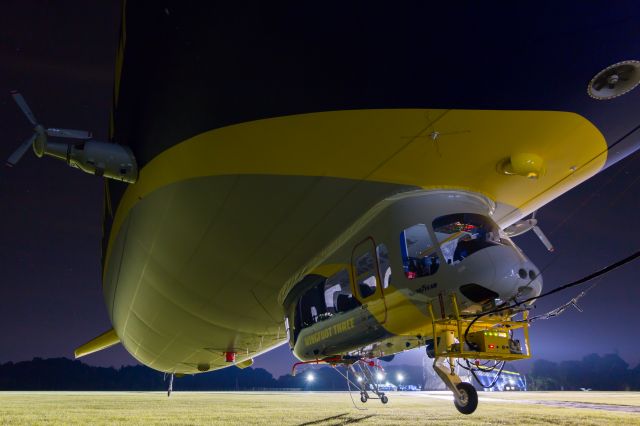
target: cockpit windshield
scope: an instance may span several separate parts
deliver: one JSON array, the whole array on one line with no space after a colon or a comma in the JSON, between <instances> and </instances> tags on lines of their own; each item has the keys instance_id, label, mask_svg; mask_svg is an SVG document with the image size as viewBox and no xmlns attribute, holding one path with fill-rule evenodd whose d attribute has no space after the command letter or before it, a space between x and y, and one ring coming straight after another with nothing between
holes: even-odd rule
<instances>
[{"instance_id":1,"label":"cockpit windshield","mask_svg":"<svg viewBox=\"0 0 640 426\"><path fill-rule=\"evenodd\" d=\"M483 215L470 213L460 213L438 217L433 222L433 229L440 245L443 256L448 264L454 264L460 262L472 254L484 248L501 244L500 239L498 226L491 220Z\"/></svg>"}]
</instances>

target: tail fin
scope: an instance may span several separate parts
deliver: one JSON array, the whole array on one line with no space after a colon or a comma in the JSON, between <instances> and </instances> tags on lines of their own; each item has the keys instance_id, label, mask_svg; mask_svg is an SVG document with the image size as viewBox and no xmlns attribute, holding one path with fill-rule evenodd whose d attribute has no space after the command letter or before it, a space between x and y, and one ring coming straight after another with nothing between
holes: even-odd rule
<instances>
[{"instance_id":1,"label":"tail fin","mask_svg":"<svg viewBox=\"0 0 640 426\"><path fill-rule=\"evenodd\" d=\"M74 351L74 355L76 359L99 351L105 349L114 345L120 342L119 338L113 329L111 329L79 347Z\"/></svg>"},{"instance_id":2,"label":"tail fin","mask_svg":"<svg viewBox=\"0 0 640 426\"><path fill-rule=\"evenodd\" d=\"M235 364L236 367L240 369L243 369L252 366L254 362L253 358L250 358L246 360Z\"/></svg>"}]
</instances>

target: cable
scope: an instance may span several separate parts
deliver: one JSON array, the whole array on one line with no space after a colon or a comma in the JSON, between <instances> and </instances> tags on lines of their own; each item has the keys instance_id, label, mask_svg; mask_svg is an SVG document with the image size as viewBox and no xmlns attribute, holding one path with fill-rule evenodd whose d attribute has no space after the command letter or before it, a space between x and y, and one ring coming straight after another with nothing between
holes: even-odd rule
<instances>
[{"instance_id":1,"label":"cable","mask_svg":"<svg viewBox=\"0 0 640 426\"><path fill-rule=\"evenodd\" d=\"M553 265L558 258L553 256L552 260L545 265L544 268L540 269L538 273L534 278L529 281L525 287L529 287L534 280L536 279L552 265ZM488 313L478 315L468 326L465 330L464 337L464 341L470 348L471 346L470 342L467 339L468 333L471 327L475 321L485 315L491 312L486 312ZM507 302L503 302L498 308L506 308ZM464 315L463 315L463 317L469 317ZM526 301L522 302L525 303Z\"/></svg>"},{"instance_id":2,"label":"cable","mask_svg":"<svg viewBox=\"0 0 640 426\"><path fill-rule=\"evenodd\" d=\"M490 385L486 386L479 380L474 369L469 368L469 370L477 382L481 386L486 389L494 387L501 375L504 368L506 362L502 360L500 368ZM465 359L466 363L470 366L468 359Z\"/></svg>"},{"instance_id":3,"label":"cable","mask_svg":"<svg viewBox=\"0 0 640 426\"><path fill-rule=\"evenodd\" d=\"M475 322L484 316L515 308L529 302L551 295L569 288L583 284L593 279L601 276L637 259L640 255L640 250L627 257L607 266L602 269L570 283L564 285L535 297L532 297L519 302L516 302L510 305L505 304L492 310L480 314L470 315L464 315L468 318L473 316L474 318L465 329L464 337L464 341L470 348L471 345L467 338L470 330ZM491 388L496 384L504 368L505 362L503 361L498 372L490 385L485 387L476 375L476 371L491 372L496 368L497 364L488 369L478 367L472 368L469 360L465 358L467 369L457 361L458 365L466 370L470 371L476 381L484 388ZM547 315L549 318L560 314L567 307L572 305L589 290L595 286L595 284L586 290L566 304L549 313L534 317L529 320L542 319Z\"/></svg>"},{"instance_id":4,"label":"cable","mask_svg":"<svg viewBox=\"0 0 640 426\"><path fill-rule=\"evenodd\" d=\"M460 363L460 362L457 358L456 362L458 366L466 370L471 371L471 368L472 369L484 372L492 372L496 368L499 363L494 361L494 365L490 367L485 368L490 361L491 363L491 360L487 360L484 364L473 367L470 364L469 367L466 367ZM467 361L469 360L466 358L461 358ZM478 362L478 360L475 361Z\"/></svg>"},{"instance_id":5,"label":"cable","mask_svg":"<svg viewBox=\"0 0 640 426\"><path fill-rule=\"evenodd\" d=\"M515 308L531 301L537 300L575 286L580 285L593 279L599 277L632 261L640 257L640 250L631 255L604 268L575 281L559 287L541 295L529 298L519 302L516 302L511 305L504 304L501 306L489 311L480 314L462 315L466 318L474 317L465 330L464 337L464 341L470 348L471 345L467 338L472 325L479 319L487 315L496 313Z\"/></svg>"},{"instance_id":6,"label":"cable","mask_svg":"<svg viewBox=\"0 0 640 426\"><path fill-rule=\"evenodd\" d=\"M355 402L352 395L351 385L351 381L349 379L349 374L350 366L346 366L346 379L348 387L348 391L353 405L356 409L361 411L365 411L368 409L366 408L358 407ZM354 372L355 374L355 369Z\"/></svg>"},{"instance_id":7,"label":"cable","mask_svg":"<svg viewBox=\"0 0 640 426\"><path fill-rule=\"evenodd\" d=\"M462 316L467 318L474 317L465 330L464 337L464 341L470 348L471 345L467 338L470 330L475 322L484 316L515 308L529 302L551 295L569 288L583 284L595 278L599 277L620 267L637 259L640 255L640 250L627 257L607 266L602 269L570 283L564 285L535 297L532 297L519 302L515 302L510 305L504 303L500 306L492 310L480 314L466 315ZM475 369L471 367L469 360L465 358L467 369L457 361L458 365L466 370L470 371L476 381L484 388L492 388L497 382L504 368L505 361L502 361L498 372L489 386L485 386L476 375L476 371L491 372L497 367L497 363L492 367L487 369L476 367ZM583 292L583 294L573 299L566 306L570 305L576 300L594 286L592 286ZM531 319L541 318L540 316Z\"/></svg>"},{"instance_id":8,"label":"cable","mask_svg":"<svg viewBox=\"0 0 640 426\"><path fill-rule=\"evenodd\" d=\"M467 358L463 358L467 365L467 367L461 364L459 360L456 361L458 366L470 372L478 384L484 388L487 389L494 387L499 379L501 375L505 365L506 361L496 362L491 368L485 369L478 366L474 367L472 365ZM496 374L492 381L489 385L484 385L477 376L476 373L478 371L485 373L493 372L498 365L500 365L500 369Z\"/></svg>"},{"instance_id":9,"label":"cable","mask_svg":"<svg viewBox=\"0 0 640 426\"><path fill-rule=\"evenodd\" d=\"M467 333L473 323L484 316L496 313L515 308L524 304L556 293L561 291L584 283L601 276L637 259L640 255L640 250L631 255L589 275L540 295L526 299L522 301L513 303L512 305L502 306L486 312L479 314L464 315L464 317L475 317L465 332L465 342Z\"/></svg>"},{"instance_id":10,"label":"cable","mask_svg":"<svg viewBox=\"0 0 640 426\"><path fill-rule=\"evenodd\" d=\"M556 317L563 313L567 309L572 306L582 313L582 309L577 305L578 300L584 296L593 288L600 282L597 281L589 287L567 302L556 308L546 313L535 316L527 319L528 322L531 323L537 320L544 320Z\"/></svg>"}]
</instances>

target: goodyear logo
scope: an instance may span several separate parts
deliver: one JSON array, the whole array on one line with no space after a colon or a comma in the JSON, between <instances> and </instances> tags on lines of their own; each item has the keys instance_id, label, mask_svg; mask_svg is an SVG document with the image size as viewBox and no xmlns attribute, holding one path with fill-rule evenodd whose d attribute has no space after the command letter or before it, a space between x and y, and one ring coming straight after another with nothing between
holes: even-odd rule
<instances>
[{"instance_id":1,"label":"goodyear logo","mask_svg":"<svg viewBox=\"0 0 640 426\"><path fill-rule=\"evenodd\" d=\"M356 319L352 318L345 321L341 322L329 327L312 334L304 338L304 342L307 346L315 344L330 337L343 333L354 328L355 326L355 320Z\"/></svg>"}]
</instances>

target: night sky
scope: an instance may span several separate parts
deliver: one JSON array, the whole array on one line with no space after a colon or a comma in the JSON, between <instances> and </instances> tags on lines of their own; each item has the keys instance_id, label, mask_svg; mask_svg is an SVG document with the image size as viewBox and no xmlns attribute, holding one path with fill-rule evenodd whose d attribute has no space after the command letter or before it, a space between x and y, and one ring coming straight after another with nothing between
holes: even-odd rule
<instances>
[{"instance_id":1,"label":"night sky","mask_svg":"<svg viewBox=\"0 0 640 426\"><path fill-rule=\"evenodd\" d=\"M101 290L102 180L68 168L64 163L49 159L38 160L30 151L14 169L0 167L0 362L26 360L35 357L71 357L76 347L110 328ZM5 160L17 146L31 134L31 127L8 94L11 89L21 90L38 119L46 125L91 130L97 140L106 140L113 81L113 68L119 29L120 9L118 2L82 2L6 1L0 19L0 157ZM557 249L551 255L531 232L514 240L543 271L546 291L592 272L640 249L640 151L608 169L543 208L538 214L541 226ZM558 318L536 323L531 330L534 357L555 360L577 359L589 353L617 353L633 366L640 363L640 344L637 340L640 323L637 313L640 296L640 261L605 276L580 302L583 314L571 308ZM285 346L256 360L256 364L278 375L289 371L293 358ZM118 346L83 359L88 363L98 365L134 364L135 360ZM579 293L580 288L558 294L538 302L536 314L552 309ZM394 362L421 363L422 350L403 355ZM637 89L627 96L640 96Z\"/></svg>"}]
</instances>

